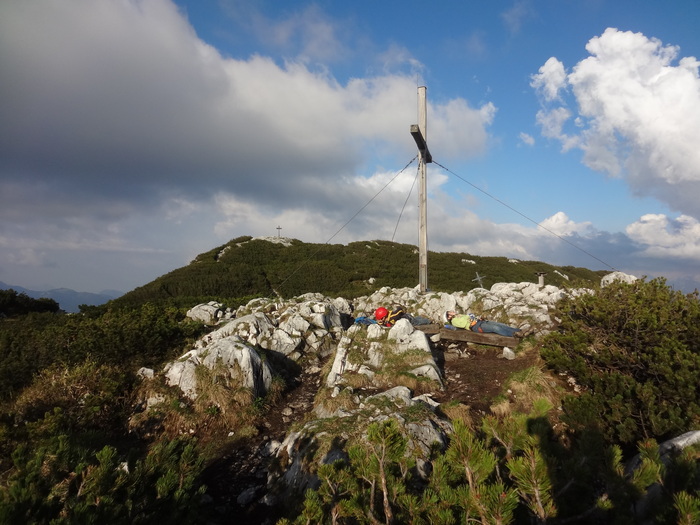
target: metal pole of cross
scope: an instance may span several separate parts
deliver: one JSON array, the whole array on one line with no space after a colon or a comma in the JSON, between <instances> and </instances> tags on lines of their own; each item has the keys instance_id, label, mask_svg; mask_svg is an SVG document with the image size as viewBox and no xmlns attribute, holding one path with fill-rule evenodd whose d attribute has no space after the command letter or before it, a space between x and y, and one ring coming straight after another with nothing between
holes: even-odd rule
<instances>
[{"instance_id":1,"label":"metal pole of cross","mask_svg":"<svg viewBox=\"0 0 700 525\"><path fill-rule=\"evenodd\" d=\"M419 124L411 125L410 132L414 139L419 150L419 167L420 183L419 206L419 290L423 293L427 292L428 288L428 280L427 273L428 265L427 258L428 247L427 224L427 173L426 164L432 162L432 157L429 151L427 143L427 116L426 87L422 86L418 88L418 110Z\"/></svg>"}]
</instances>

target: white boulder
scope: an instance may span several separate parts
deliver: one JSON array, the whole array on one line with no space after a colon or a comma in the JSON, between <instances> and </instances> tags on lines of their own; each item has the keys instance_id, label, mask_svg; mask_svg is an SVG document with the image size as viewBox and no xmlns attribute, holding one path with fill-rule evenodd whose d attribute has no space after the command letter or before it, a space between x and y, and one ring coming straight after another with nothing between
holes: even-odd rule
<instances>
[{"instance_id":1,"label":"white boulder","mask_svg":"<svg viewBox=\"0 0 700 525\"><path fill-rule=\"evenodd\" d=\"M231 310L226 308L220 303L213 301L212 302L199 304L187 311L186 316L191 319L201 322L208 325L214 325L223 320L227 320L233 318L234 314Z\"/></svg>"},{"instance_id":2,"label":"white boulder","mask_svg":"<svg viewBox=\"0 0 700 525\"><path fill-rule=\"evenodd\" d=\"M178 386L189 399L196 399L197 395L198 381L196 370L198 366L204 366L211 370L216 369L217 373L222 373L232 381L250 389L255 397L263 396L270 387L272 380L272 371L267 361L263 361L255 349L243 343L239 338L230 338L217 340L207 348L198 348L187 353L178 360L167 364L164 370L167 383L172 386Z\"/></svg>"},{"instance_id":3,"label":"white boulder","mask_svg":"<svg viewBox=\"0 0 700 525\"><path fill-rule=\"evenodd\" d=\"M601 280L601 286L604 287L610 284L615 281L619 281L630 284L634 283L638 279L635 276L623 273L623 272L616 271L611 273L604 276Z\"/></svg>"}]
</instances>

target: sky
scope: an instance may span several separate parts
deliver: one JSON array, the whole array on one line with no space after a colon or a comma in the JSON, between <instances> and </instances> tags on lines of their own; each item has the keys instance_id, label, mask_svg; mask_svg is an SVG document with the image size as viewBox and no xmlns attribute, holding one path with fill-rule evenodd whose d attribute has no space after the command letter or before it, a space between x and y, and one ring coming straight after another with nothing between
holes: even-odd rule
<instances>
[{"instance_id":1,"label":"sky","mask_svg":"<svg viewBox=\"0 0 700 525\"><path fill-rule=\"evenodd\" d=\"M427 165L428 249L620 271L640 277L664 277L673 287L689 292L700 287L700 7L698 0L512 0L487 2L211 0L3 0L0 4L0 282L36 290L64 287L86 292L129 291L190 262L197 256L242 235L296 238L304 242L341 244L376 239L418 245L418 160L410 125L418 123L418 87L427 87L427 143L434 162ZM471 287L474 268L465 269L465 283Z\"/></svg>"}]
</instances>

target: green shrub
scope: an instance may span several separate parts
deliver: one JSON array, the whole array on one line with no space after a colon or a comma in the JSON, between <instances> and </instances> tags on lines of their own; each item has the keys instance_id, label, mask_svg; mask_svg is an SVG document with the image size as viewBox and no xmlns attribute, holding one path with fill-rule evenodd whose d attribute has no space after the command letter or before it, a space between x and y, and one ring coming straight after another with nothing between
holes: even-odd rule
<instances>
[{"instance_id":1,"label":"green shrub","mask_svg":"<svg viewBox=\"0 0 700 525\"><path fill-rule=\"evenodd\" d=\"M173 308L160 308L150 303L145 303L134 309L117 310L108 308L99 313L92 311L85 315L39 314L35 313L8 320L0 320L0 399L15 395L32 380L33 375L54 363L75 364L93 356L105 364L123 365L128 362L130 369L135 370L142 366L156 366L175 356L188 340L192 340L205 329L200 324L185 320L183 314Z\"/></svg>"},{"instance_id":2,"label":"green shrub","mask_svg":"<svg viewBox=\"0 0 700 525\"><path fill-rule=\"evenodd\" d=\"M196 444L187 438L157 443L149 449L144 457L130 459L120 455L114 447L106 446L92 455L73 444L67 435L57 435L40 448L18 447L13 454L14 468L7 482L0 487L0 523L100 524L197 523L206 521L199 513L201 496L205 489L200 480L203 462L196 449Z\"/></svg>"},{"instance_id":3,"label":"green shrub","mask_svg":"<svg viewBox=\"0 0 700 525\"><path fill-rule=\"evenodd\" d=\"M559 331L550 335L543 344L542 355L548 364L557 371L571 374L583 390L581 396L569 396L564 403L566 420L573 428L596 428L613 443L629 445L646 438L665 439L700 425L700 384L697 379L700 373L700 305L697 294L687 295L669 288L662 278L649 281L639 280L632 284L616 282L595 293L565 300L560 305L562 322Z\"/></svg>"},{"instance_id":4,"label":"green shrub","mask_svg":"<svg viewBox=\"0 0 700 525\"><path fill-rule=\"evenodd\" d=\"M12 289L8 290L0 290L0 316L12 317L33 312L49 312L54 313L59 311L59 305L54 299L44 298L34 299L23 293L19 293Z\"/></svg>"},{"instance_id":5,"label":"green shrub","mask_svg":"<svg viewBox=\"0 0 700 525\"><path fill-rule=\"evenodd\" d=\"M406 442L398 422L391 419L369 425L365 438L348 447L347 459L319 466L319 488L307 491L302 506L277 525L314 523L363 524L391 523L440 524L473 523L483 524L556 523L636 523L691 524L700 513L698 447L690 447L674 457L668 465L662 462L656 440L639 443L640 461L634 472L626 472L620 447L607 445L596 432L584 432L563 441L553 432L546 415L548 403L539 403L530 414L486 418L480 430L473 430L459 419L455 420L448 448L433 458L432 469L426 479L416 478L413 459L405 455ZM663 490L649 491L655 483Z\"/></svg>"},{"instance_id":6,"label":"green shrub","mask_svg":"<svg viewBox=\"0 0 700 525\"><path fill-rule=\"evenodd\" d=\"M80 364L69 368L56 365L50 366L37 375L32 384L25 388L14 403L14 414L18 427L26 425L31 431L26 435L33 441L41 436L50 436L54 434L69 434L75 437L87 433L113 435L120 432L131 408L130 397L133 380L132 374L124 372L121 367L99 364L91 358Z\"/></svg>"},{"instance_id":7,"label":"green shrub","mask_svg":"<svg viewBox=\"0 0 700 525\"><path fill-rule=\"evenodd\" d=\"M278 295L289 298L311 292L350 298L366 295L384 286L395 288L414 287L418 279L418 255L416 246L376 240L350 243L346 246L338 244L311 244L292 239L288 245L242 237L200 255L189 265L175 270L110 302L113 308L133 308L146 302L188 309L198 303L216 300L233 307L245 304L245 299ZM497 282L535 282L535 272L548 272L548 284L566 287L576 284L588 287L598 282L603 273L581 268L567 267L563 269L569 280L554 271L558 268L535 260L514 262L504 257L484 257L461 253L429 252L429 281L431 289L444 292L467 291L479 285L474 280L476 270L485 277L484 286L488 287ZM475 263L464 263L465 258Z\"/></svg>"}]
</instances>

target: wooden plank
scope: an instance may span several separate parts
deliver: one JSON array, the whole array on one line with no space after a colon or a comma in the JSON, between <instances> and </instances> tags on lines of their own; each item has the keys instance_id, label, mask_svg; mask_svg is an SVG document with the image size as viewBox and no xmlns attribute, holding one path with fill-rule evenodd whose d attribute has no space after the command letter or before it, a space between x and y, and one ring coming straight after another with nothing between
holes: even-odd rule
<instances>
[{"instance_id":1,"label":"wooden plank","mask_svg":"<svg viewBox=\"0 0 700 525\"><path fill-rule=\"evenodd\" d=\"M427 324L425 325L420 325L414 326L415 329L423 332L427 334L436 334L440 332L441 326L442 325L436 324Z\"/></svg>"},{"instance_id":2,"label":"wooden plank","mask_svg":"<svg viewBox=\"0 0 700 525\"><path fill-rule=\"evenodd\" d=\"M490 333L479 333L464 329L458 329L454 330L441 327L442 325L432 324L430 325L423 325L415 326L414 328L422 331L427 334L431 335L439 333L441 339L457 341L463 341L486 345L504 347L515 347L520 343L520 339L513 337L508 337Z\"/></svg>"},{"instance_id":3,"label":"wooden plank","mask_svg":"<svg viewBox=\"0 0 700 525\"><path fill-rule=\"evenodd\" d=\"M509 337L491 333L480 333L467 330L453 330L442 328L439 332L441 339L464 341L487 345L506 347L515 347L520 343L520 339L513 337Z\"/></svg>"}]
</instances>

